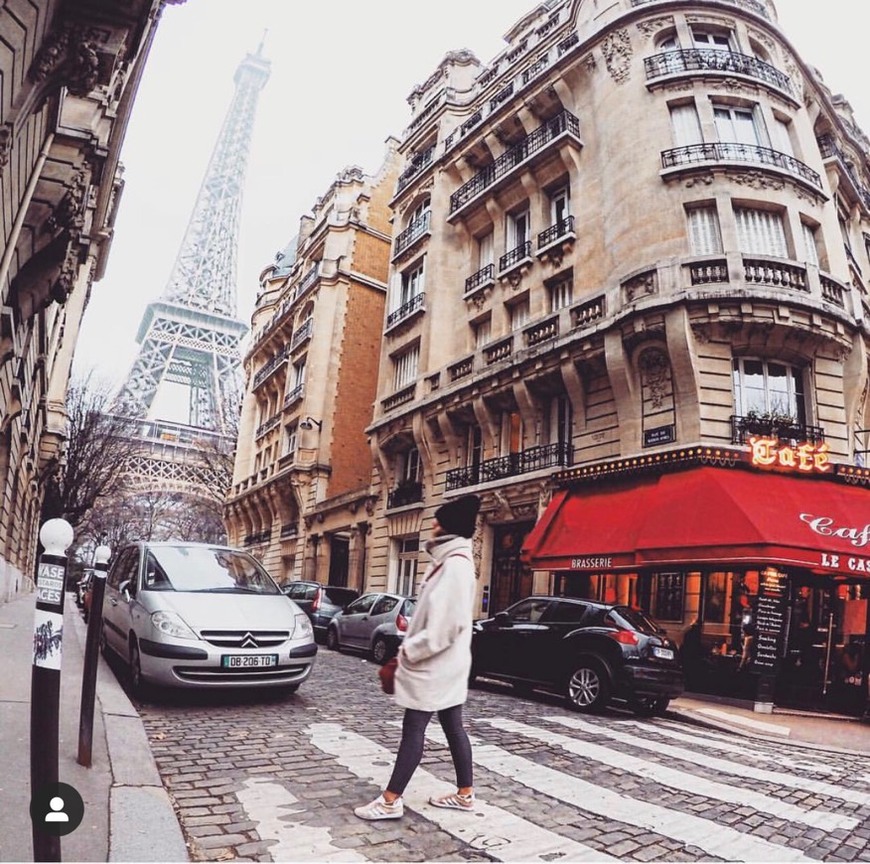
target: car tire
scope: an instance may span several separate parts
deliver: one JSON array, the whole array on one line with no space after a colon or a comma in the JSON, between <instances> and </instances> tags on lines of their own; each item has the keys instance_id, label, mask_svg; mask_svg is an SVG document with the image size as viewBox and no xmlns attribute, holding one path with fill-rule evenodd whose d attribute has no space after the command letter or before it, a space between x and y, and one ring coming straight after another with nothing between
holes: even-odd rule
<instances>
[{"instance_id":1,"label":"car tire","mask_svg":"<svg viewBox=\"0 0 870 864\"><path fill-rule=\"evenodd\" d=\"M100 629L99 642L99 649L102 656L108 661L111 650L109 646L105 630L105 625L102 625Z\"/></svg>"},{"instance_id":2,"label":"car tire","mask_svg":"<svg viewBox=\"0 0 870 864\"><path fill-rule=\"evenodd\" d=\"M377 664L382 665L390 659L391 653L390 647L384 637L378 636L374 641L371 652L372 658Z\"/></svg>"},{"instance_id":3,"label":"car tire","mask_svg":"<svg viewBox=\"0 0 870 864\"><path fill-rule=\"evenodd\" d=\"M138 643L135 639L131 639L129 653L129 670L131 689L136 698L143 699L148 696L149 688L142 675L141 664L141 656Z\"/></svg>"},{"instance_id":4,"label":"car tire","mask_svg":"<svg viewBox=\"0 0 870 864\"><path fill-rule=\"evenodd\" d=\"M588 659L580 662L576 665L566 679L564 695L568 706L574 710L590 713L602 710L608 702L610 697L610 682L604 667L600 662L594 659Z\"/></svg>"},{"instance_id":5,"label":"car tire","mask_svg":"<svg viewBox=\"0 0 870 864\"><path fill-rule=\"evenodd\" d=\"M330 627L327 632L326 637L326 645L327 649L335 651L339 650L338 636L336 628Z\"/></svg>"},{"instance_id":6,"label":"car tire","mask_svg":"<svg viewBox=\"0 0 870 864\"><path fill-rule=\"evenodd\" d=\"M639 697L631 701L631 707L635 714L644 717L660 716L664 714L667 709L671 699L667 697Z\"/></svg>"}]
</instances>

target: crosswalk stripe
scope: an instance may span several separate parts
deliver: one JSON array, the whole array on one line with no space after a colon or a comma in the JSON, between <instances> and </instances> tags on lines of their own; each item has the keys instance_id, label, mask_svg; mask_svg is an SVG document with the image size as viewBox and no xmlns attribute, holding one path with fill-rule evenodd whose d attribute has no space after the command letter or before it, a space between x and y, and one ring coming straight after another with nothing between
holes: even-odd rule
<instances>
[{"instance_id":1,"label":"crosswalk stripe","mask_svg":"<svg viewBox=\"0 0 870 864\"><path fill-rule=\"evenodd\" d=\"M786 819L828 831L838 828L852 829L858 825L860 820L823 811L811 811L753 790L730 785L637 757L618 750L502 718L480 720L499 729L558 746L580 756L645 778L670 788L741 806L745 806Z\"/></svg>"},{"instance_id":2,"label":"crosswalk stripe","mask_svg":"<svg viewBox=\"0 0 870 864\"><path fill-rule=\"evenodd\" d=\"M509 862L544 861L551 862L561 859L583 862L615 862L619 859L546 829L504 810L478 800L473 814L435 808L428 804L413 807L406 798L405 807L419 813L442 830L467 843L471 848L482 851L495 860ZM358 777L380 785L387 779L387 773L394 760L394 754L372 741L334 723L313 723L307 729L312 744L320 750L335 757L336 761ZM424 769L418 767L412 781L414 799L427 801L430 796L443 794L453 788Z\"/></svg>"},{"instance_id":3,"label":"crosswalk stripe","mask_svg":"<svg viewBox=\"0 0 870 864\"><path fill-rule=\"evenodd\" d=\"M867 804L867 792L850 789L823 781L740 764L708 755L702 752L648 740L613 729L588 723L577 718L564 716L546 716L547 721L557 723L578 731L598 735L636 747L705 767L726 774L759 780L777 785L798 789L863 805Z\"/></svg>"},{"instance_id":4,"label":"crosswalk stripe","mask_svg":"<svg viewBox=\"0 0 870 864\"><path fill-rule=\"evenodd\" d=\"M694 729L691 734L683 731L686 727L682 724L674 728L669 724L658 722L653 724L627 721L622 724L648 732L653 732L665 737L691 744L696 747L704 746L736 755L746 756L756 761L774 762L781 767L789 767L796 770L832 776L843 772L835 767L818 763L792 759L780 753L769 753L760 748L751 748L734 742L734 736L726 734L721 737L712 737Z\"/></svg>"},{"instance_id":5,"label":"crosswalk stripe","mask_svg":"<svg viewBox=\"0 0 870 864\"><path fill-rule=\"evenodd\" d=\"M692 814L625 796L566 773L547 767L510 753L499 747L472 739L474 763L523 785L587 812L648 830L729 861L804 862L815 861L798 850L778 845ZM431 727L426 735L440 743L446 743L442 731Z\"/></svg>"},{"instance_id":6,"label":"crosswalk stripe","mask_svg":"<svg viewBox=\"0 0 870 864\"><path fill-rule=\"evenodd\" d=\"M361 862L369 860L355 851L333 845L329 829L286 820L288 815L305 813L303 809L293 807L300 801L282 785L264 778L247 778L236 794L249 819L257 823L257 831L261 839L277 841L268 849L273 860L280 861L343 862Z\"/></svg>"}]
</instances>

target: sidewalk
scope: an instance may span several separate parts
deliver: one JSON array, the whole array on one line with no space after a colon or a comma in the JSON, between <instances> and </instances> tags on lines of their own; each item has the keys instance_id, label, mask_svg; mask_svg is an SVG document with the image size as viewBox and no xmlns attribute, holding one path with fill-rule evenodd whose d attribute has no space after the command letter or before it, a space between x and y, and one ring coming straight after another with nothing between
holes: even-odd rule
<instances>
[{"instance_id":1,"label":"sidewalk","mask_svg":"<svg viewBox=\"0 0 870 864\"><path fill-rule=\"evenodd\" d=\"M189 857L178 822L157 770L140 717L103 659L99 660L91 769L76 764L86 626L70 594L66 595L61 686L59 762L59 780L76 787L85 802L85 816L79 828L61 839L62 859L68 861L143 861L156 862L189 861ZM30 700L35 594L29 594L0 606L0 751L3 755L0 777L0 861L33 861L30 814Z\"/></svg>"},{"instance_id":2,"label":"sidewalk","mask_svg":"<svg viewBox=\"0 0 870 864\"><path fill-rule=\"evenodd\" d=\"M771 714L754 712L751 708L698 698L691 694L672 700L668 713L676 713L686 722L763 739L798 743L815 748L834 752L843 751L870 754L870 719L860 720L839 715L826 715L777 709Z\"/></svg>"}]
</instances>

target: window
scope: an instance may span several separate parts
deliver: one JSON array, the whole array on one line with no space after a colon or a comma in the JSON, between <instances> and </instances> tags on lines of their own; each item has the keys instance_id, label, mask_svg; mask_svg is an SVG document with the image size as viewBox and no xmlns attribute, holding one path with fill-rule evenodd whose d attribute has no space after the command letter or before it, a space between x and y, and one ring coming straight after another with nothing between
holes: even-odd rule
<instances>
[{"instance_id":1,"label":"window","mask_svg":"<svg viewBox=\"0 0 870 864\"><path fill-rule=\"evenodd\" d=\"M473 424L468 427L465 452L467 467L478 468L480 464L482 456L482 433L479 425Z\"/></svg>"},{"instance_id":2,"label":"window","mask_svg":"<svg viewBox=\"0 0 870 864\"><path fill-rule=\"evenodd\" d=\"M729 578L731 574L723 572L714 572L707 574L705 582L703 617L705 623L726 623L726 601Z\"/></svg>"},{"instance_id":3,"label":"window","mask_svg":"<svg viewBox=\"0 0 870 864\"><path fill-rule=\"evenodd\" d=\"M427 196L413 211L407 223L409 226L425 219L431 208L431 199Z\"/></svg>"},{"instance_id":4,"label":"window","mask_svg":"<svg viewBox=\"0 0 870 864\"><path fill-rule=\"evenodd\" d=\"M302 359L293 364L293 389L303 386L305 382L306 364L306 358L302 358Z\"/></svg>"},{"instance_id":5,"label":"window","mask_svg":"<svg viewBox=\"0 0 870 864\"><path fill-rule=\"evenodd\" d=\"M700 122L695 104L690 104L671 106L670 114L675 146L682 147L702 143L703 139Z\"/></svg>"},{"instance_id":6,"label":"window","mask_svg":"<svg viewBox=\"0 0 870 864\"><path fill-rule=\"evenodd\" d=\"M479 348L491 341L492 335L491 317L488 316L472 325L474 334L475 348Z\"/></svg>"},{"instance_id":7,"label":"window","mask_svg":"<svg viewBox=\"0 0 870 864\"><path fill-rule=\"evenodd\" d=\"M790 128L790 123L776 117L772 127L771 144L772 148L782 153L793 156L794 152L791 139Z\"/></svg>"},{"instance_id":8,"label":"window","mask_svg":"<svg viewBox=\"0 0 870 864\"><path fill-rule=\"evenodd\" d=\"M508 613L511 621L514 623L537 623L542 617L550 604L550 600L530 598L522 601L511 607Z\"/></svg>"},{"instance_id":9,"label":"window","mask_svg":"<svg viewBox=\"0 0 870 864\"><path fill-rule=\"evenodd\" d=\"M745 208L735 208L735 215L737 226L737 236L739 248L743 253L766 255L785 258L789 256L784 224L781 214L765 210Z\"/></svg>"},{"instance_id":10,"label":"window","mask_svg":"<svg viewBox=\"0 0 870 864\"><path fill-rule=\"evenodd\" d=\"M547 616L548 623L560 623L579 624L586 613L588 607L584 604L565 601L560 601L552 604Z\"/></svg>"},{"instance_id":11,"label":"window","mask_svg":"<svg viewBox=\"0 0 870 864\"><path fill-rule=\"evenodd\" d=\"M694 46L697 48L706 48L721 51L733 51L732 40L730 34L716 33L693 27L691 29Z\"/></svg>"},{"instance_id":12,"label":"window","mask_svg":"<svg viewBox=\"0 0 870 864\"><path fill-rule=\"evenodd\" d=\"M802 370L796 367L779 362L761 359L740 357L733 360L733 380L736 414L743 417L750 413L791 416L799 424L807 422Z\"/></svg>"},{"instance_id":13,"label":"window","mask_svg":"<svg viewBox=\"0 0 870 864\"><path fill-rule=\"evenodd\" d=\"M399 479L400 483L414 483L419 481L420 477L420 456L419 451L415 446L400 455L400 464Z\"/></svg>"},{"instance_id":14,"label":"window","mask_svg":"<svg viewBox=\"0 0 870 864\"><path fill-rule=\"evenodd\" d=\"M419 538L416 536L397 539L397 552L398 566L396 588L397 593L412 596L416 593L417 568L419 548Z\"/></svg>"},{"instance_id":15,"label":"window","mask_svg":"<svg viewBox=\"0 0 870 864\"><path fill-rule=\"evenodd\" d=\"M527 209L508 216L508 226L506 243L508 251L515 249L523 245L529 240L530 230L530 221L529 212Z\"/></svg>"},{"instance_id":16,"label":"window","mask_svg":"<svg viewBox=\"0 0 870 864\"><path fill-rule=\"evenodd\" d=\"M360 614L369 612L379 595L377 594L366 594L354 601L345 608L344 614L348 615L353 614Z\"/></svg>"},{"instance_id":17,"label":"window","mask_svg":"<svg viewBox=\"0 0 870 864\"><path fill-rule=\"evenodd\" d=\"M424 284L424 262L421 262L414 267L402 273L400 290L399 294L396 298L396 309L401 307L423 292Z\"/></svg>"},{"instance_id":18,"label":"window","mask_svg":"<svg viewBox=\"0 0 870 864\"><path fill-rule=\"evenodd\" d=\"M551 217L553 225L561 225L570 214L570 206L569 189L567 186L559 189L553 193L550 197Z\"/></svg>"},{"instance_id":19,"label":"window","mask_svg":"<svg viewBox=\"0 0 870 864\"><path fill-rule=\"evenodd\" d=\"M654 604L652 612L654 617L661 621L682 621L684 602L684 574L679 572L654 574Z\"/></svg>"},{"instance_id":20,"label":"window","mask_svg":"<svg viewBox=\"0 0 870 864\"><path fill-rule=\"evenodd\" d=\"M555 312L570 305L573 299L573 281L571 276L560 279L549 286L549 312Z\"/></svg>"},{"instance_id":21,"label":"window","mask_svg":"<svg viewBox=\"0 0 870 864\"><path fill-rule=\"evenodd\" d=\"M416 380L418 370L420 349L418 344L416 344L394 358L394 386L397 391Z\"/></svg>"},{"instance_id":22,"label":"window","mask_svg":"<svg viewBox=\"0 0 870 864\"><path fill-rule=\"evenodd\" d=\"M545 442L552 444L556 443L561 444L569 443L572 439L573 425L573 412L570 400L567 396L559 396L552 399L544 416L544 424L543 433Z\"/></svg>"},{"instance_id":23,"label":"window","mask_svg":"<svg viewBox=\"0 0 870 864\"><path fill-rule=\"evenodd\" d=\"M522 450L523 434L523 425L521 416L517 411L511 412L503 412L500 416L500 450L502 455L518 453Z\"/></svg>"},{"instance_id":24,"label":"window","mask_svg":"<svg viewBox=\"0 0 870 864\"><path fill-rule=\"evenodd\" d=\"M494 263L494 236L492 230L478 239L478 267L481 269L489 265Z\"/></svg>"},{"instance_id":25,"label":"window","mask_svg":"<svg viewBox=\"0 0 870 864\"><path fill-rule=\"evenodd\" d=\"M529 300L526 299L510 307L510 318L511 330L515 331L521 328L528 323L530 315L530 307Z\"/></svg>"},{"instance_id":26,"label":"window","mask_svg":"<svg viewBox=\"0 0 870 864\"><path fill-rule=\"evenodd\" d=\"M387 614L394 609L398 602L398 598L393 597L386 595L382 595L375 603L372 608L371 613L372 616Z\"/></svg>"},{"instance_id":27,"label":"window","mask_svg":"<svg viewBox=\"0 0 870 864\"><path fill-rule=\"evenodd\" d=\"M806 263L811 264L817 267L820 266L816 236L816 228L804 222L801 222L801 229L804 247Z\"/></svg>"},{"instance_id":28,"label":"window","mask_svg":"<svg viewBox=\"0 0 870 864\"><path fill-rule=\"evenodd\" d=\"M739 108L728 106L716 106L714 110L714 118L718 136L720 142L737 143L756 146L767 146L767 140L762 123L753 109Z\"/></svg>"},{"instance_id":29,"label":"window","mask_svg":"<svg viewBox=\"0 0 870 864\"><path fill-rule=\"evenodd\" d=\"M285 456L294 454L297 448L298 428L298 424L294 422L285 427L283 451L282 455Z\"/></svg>"},{"instance_id":30,"label":"window","mask_svg":"<svg viewBox=\"0 0 870 864\"><path fill-rule=\"evenodd\" d=\"M715 206L695 207L688 210L688 225L691 251L693 255L703 255L720 254L723 250L717 210Z\"/></svg>"}]
</instances>

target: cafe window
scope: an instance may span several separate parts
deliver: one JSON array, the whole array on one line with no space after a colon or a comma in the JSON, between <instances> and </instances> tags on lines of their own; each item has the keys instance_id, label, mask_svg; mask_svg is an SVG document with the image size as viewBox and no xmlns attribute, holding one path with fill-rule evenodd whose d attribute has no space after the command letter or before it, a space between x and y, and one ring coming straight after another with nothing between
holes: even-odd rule
<instances>
[{"instance_id":1,"label":"cafe window","mask_svg":"<svg viewBox=\"0 0 870 864\"><path fill-rule=\"evenodd\" d=\"M711 623L725 623L727 611L726 603L729 573L721 572L711 572L707 576L704 594L704 621Z\"/></svg>"},{"instance_id":2,"label":"cafe window","mask_svg":"<svg viewBox=\"0 0 870 864\"><path fill-rule=\"evenodd\" d=\"M654 577L654 600L653 617L661 621L681 621L683 617L685 585L684 573L680 572L671 572L669 573L657 573Z\"/></svg>"}]
</instances>

